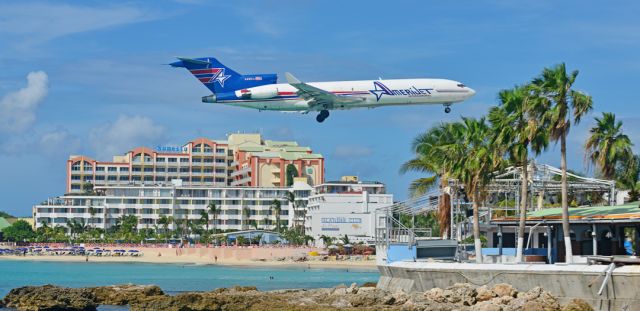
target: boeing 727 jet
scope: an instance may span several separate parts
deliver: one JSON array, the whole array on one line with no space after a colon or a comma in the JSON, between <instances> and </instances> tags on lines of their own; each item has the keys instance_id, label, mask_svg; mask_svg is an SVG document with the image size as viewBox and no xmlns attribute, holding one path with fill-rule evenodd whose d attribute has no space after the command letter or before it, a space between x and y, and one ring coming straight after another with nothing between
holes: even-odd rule
<instances>
[{"instance_id":1,"label":"boeing 727 jet","mask_svg":"<svg viewBox=\"0 0 640 311\"><path fill-rule=\"evenodd\" d=\"M204 58L180 58L170 66L175 67L182 67L187 69L213 93L202 98L202 102L213 103L264 110L307 113L315 111L319 112L316 118L317 122L323 122L329 115L329 110L343 110L359 108L372 108L385 106L443 104L446 113L450 113L452 104L466 100L475 94L474 90L457 81L442 79L404 79L321 82L302 82L290 73L285 74L288 83L277 83L277 74L258 74L242 75L222 64L212 56Z\"/></svg>"}]
</instances>

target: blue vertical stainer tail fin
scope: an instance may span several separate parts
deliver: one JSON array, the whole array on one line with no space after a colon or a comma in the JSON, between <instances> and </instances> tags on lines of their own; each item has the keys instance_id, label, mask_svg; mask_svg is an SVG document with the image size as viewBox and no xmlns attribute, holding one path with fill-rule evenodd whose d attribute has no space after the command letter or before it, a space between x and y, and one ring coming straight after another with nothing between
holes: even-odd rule
<instances>
[{"instance_id":1,"label":"blue vertical stainer tail fin","mask_svg":"<svg viewBox=\"0 0 640 311\"><path fill-rule=\"evenodd\" d=\"M218 94L218 93L233 92L237 90L268 84L273 84L277 82L277 75L273 74L264 74L242 75L230 68L222 64L216 59L212 57L190 59L186 58L178 57L179 61L168 64L174 67L182 67L188 70L202 83L212 92Z\"/></svg>"}]
</instances>

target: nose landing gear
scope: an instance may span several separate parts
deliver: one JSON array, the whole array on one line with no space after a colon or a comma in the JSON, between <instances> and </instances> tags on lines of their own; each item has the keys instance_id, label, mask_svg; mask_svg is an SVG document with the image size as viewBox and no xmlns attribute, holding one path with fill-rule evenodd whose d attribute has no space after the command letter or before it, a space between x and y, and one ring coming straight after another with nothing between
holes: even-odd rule
<instances>
[{"instance_id":1,"label":"nose landing gear","mask_svg":"<svg viewBox=\"0 0 640 311\"><path fill-rule=\"evenodd\" d=\"M444 112L446 113L450 113L451 111L451 107L450 109L451 104L444 104L445 107Z\"/></svg>"},{"instance_id":2,"label":"nose landing gear","mask_svg":"<svg viewBox=\"0 0 640 311\"><path fill-rule=\"evenodd\" d=\"M317 116L316 118L317 122L321 123L324 122L325 119L329 117L329 111L327 110L322 110Z\"/></svg>"}]
</instances>

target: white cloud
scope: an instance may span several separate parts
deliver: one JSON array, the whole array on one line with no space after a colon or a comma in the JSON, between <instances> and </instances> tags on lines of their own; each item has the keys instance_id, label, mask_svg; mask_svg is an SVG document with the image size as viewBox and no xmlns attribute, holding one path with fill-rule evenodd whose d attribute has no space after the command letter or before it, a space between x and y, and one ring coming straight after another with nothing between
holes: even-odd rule
<instances>
[{"instance_id":1,"label":"white cloud","mask_svg":"<svg viewBox=\"0 0 640 311\"><path fill-rule=\"evenodd\" d=\"M46 73L41 70L36 72L32 72L27 75L27 86L17 91L5 95L0 101L0 132L19 133L26 131L33 125L36 119L36 111L39 105L46 96L48 92L48 77Z\"/></svg>"},{"instance_id":2,"label":"white cloud","mask_svg":"<svg viewBox=\"0 0 640 311\"><path fill-rule=\"evenodd\" d=\"M373 155L373 151L370 147L355 145L350 145L348 146L337 146L334 151L333 156L340 158L354 158L354 160L360 157L365 157Z\"/></svg>"},{"instance_id":3,"label":"white cloud","mask_svg":"<svg viewBox=\"0 0 640 311\"><path fill-rule=\"evenodd\" d=\"M39 137L38 146L39 152L48 156L58 158L63 157L67 157L72 154L76 154L81 148L81 140L76 136L72 134L65 128L60 127L52 131L46 132Z\"/></svg>"},{"instance_id":4,"label":"white cloud","mask_svg":"<svg viewBox=\"0 0 640 311\"><path fill-rule=\"evenodd\" d=\"M18 45L29 46L36 45L62 36L102 29L119 25L151 20L157 18L152 15L137 8L126 6L90 7L76 6L67 4L31 3L5 3L0 5L0 34L6 34L19 36Z\"/></svg>"},{"instance_id":5,"label":"white cloud","mask_svg":"<svg viewBox=\"0 0 640 311\"><path fill-rule=\"evenodd\" d=\"M106 124L92 130L89 135L89 140L98 158L102 160L108 160L114 155L120 155L137 146L145 146L152 147L165 141L166 137L165 128L155 124L150 118L141 116L131 116L121 115L115 122Z\"/></svg>"}]
</instances>

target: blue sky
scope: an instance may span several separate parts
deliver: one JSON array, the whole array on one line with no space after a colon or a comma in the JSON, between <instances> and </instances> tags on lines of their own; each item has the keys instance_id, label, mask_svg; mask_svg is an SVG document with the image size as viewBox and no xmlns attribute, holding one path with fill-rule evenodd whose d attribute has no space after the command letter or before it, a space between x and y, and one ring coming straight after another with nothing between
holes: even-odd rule
<instances>
[{"instance_id":1,"label":"blue sky","mask_svg":"<svg viewBox=\"0 0 640 311\"><path fill-rule=\"evenodd\" d=\"M260 131L269 139L294 139L325 155L328 180L347 174L383 181L399 200L406 197L408 184L417 174L399 175L398 166L411 157L410 142L417 134L440 121L454 120L462 116L481 116L495 103L497 91L530 80L545 67L564 61L570 69L580 69L576 87L594 97L595 110L580 126L573 127L569 141L569 167L586 172L582 147L594 116L609 110L624 121L624 130L634 141L640 132L637 92L640 72L640 35L639 4L629 1L603 6L601 2L567 1L433 1L252 1L214 2L183 0L179 1L69 1L0 3L0 169L1 209L19 215L28 215L33 204L64 192L65 161L70 154L84 154L104 160L138 145L179 144L198 136L224 138L226 133ZM200 103L200 97L210 93L185 71L164 66L177 55L193 57L214 56L240 73L279 73L280 78L288 70L304 81L423 77L446 78L462 81L477 91L476 97L454 107L451 114L445 115L441 106L401 107L334 112L324 124L316 124L315 116L264 112ZM558 148L552 148L539 159L556 166L559 162Z\"/></svg>"}]
</instances>

